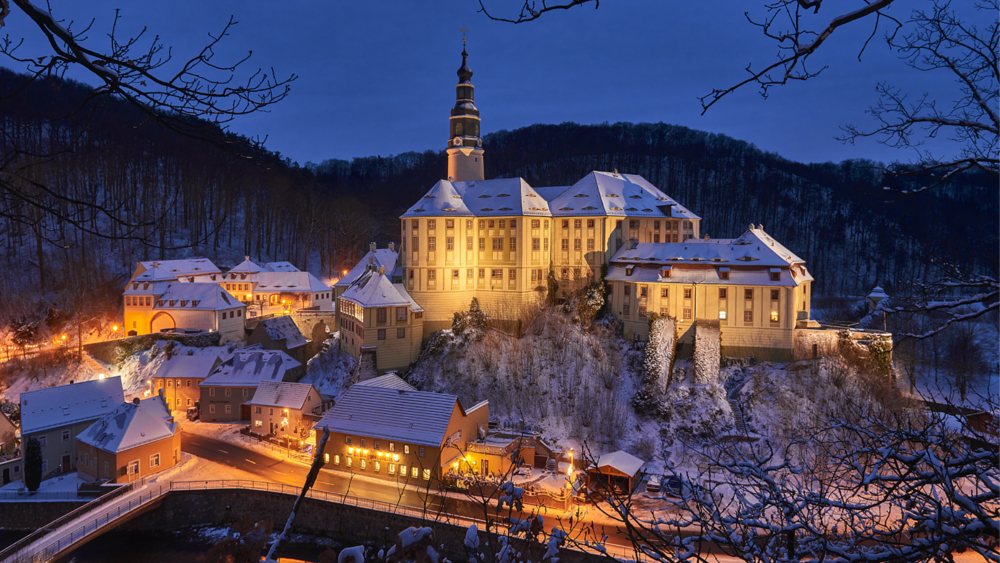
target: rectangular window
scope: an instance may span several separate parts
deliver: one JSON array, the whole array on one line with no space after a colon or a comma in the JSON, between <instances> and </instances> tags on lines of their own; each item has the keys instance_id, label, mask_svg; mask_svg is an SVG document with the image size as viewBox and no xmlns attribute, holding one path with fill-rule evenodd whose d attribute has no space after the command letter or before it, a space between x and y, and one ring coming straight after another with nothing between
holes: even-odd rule
<instances>
[{"instance_id":1,"label":"rectangular window","mask_svg":"<svg viewBox=\"0 0 1000 563\"><path fill-rule=\"evenodd\" d=\"M405 328L397 328L397 338L400 339L405 338Z\"/></svg>"},{"instance_id":2,"label":"rectangular window","mask_svg":"<svg viewBox=\"0 0 1000 563\"><path fill-rule=\"evenodd\" d=\"M543 249L544 251L548 251L549 249L549 240L548 238L544 238L543 241Z\"/></svg>"},{"instance_id":3,"label":"rectangular window","mask_svg":"<svg viewBox=\"0 0 1000 563\"><path fill-rule=\"evenodd\" d=\"M479 220L479 226L478 224L479 229L485 229L485 220Z\"/></svg>"},{"instance_id":4,"label":"rectangular window","mask_svg":"<svg viewBox=\"0 0 1000 563\"><path fill-rule=\"evenodd\" d=\"M339 454L335 454L333 457L333 461L334 465L340 465L340 458Z\"/></svg>"},{"instance_id":5,"label":"rectangular window","mask_svg":"<svg viewBox=\"0 0 1000 563\"><path fill-rule=\"evenodd\" d=\"M479 271L479 276L477 276L481 279L484 279L485 277L485 270L484 268L480 268Z\"/></svg>"},{"instance_id":6,"label":"rectangular window","mask_svg":"<svg viewBox=\"0 0 1000 563\"><path fill-rule=\"evenodd\" d=\"M407 321L407 307L396 307L396 321Z\"/></svg>"},{"instance_id":7,"label":"rectangular window","mask_svg":"<svg viewBox=\"0 0 1000 563\"><path fill-rule=\"evenodd\" d=\"M595 248L595 243L594 239L588 239L587 242L587 250L592 252Z\"/></svg>"},{"instance_id":8,"label":"rectangular window","mask_svg":"<svg viewBox=\"0 0 1000 563\"><path fill-rule=\"evenodd\" d=\"M216 405L214 404L210 404L209 407L209 411L212 415L213 414L216 412Z\"/></svg>"},{"instance_id":9,"label":"rectangular window","mask_svg":"<svg viewBox=\"0 0 1000 563\"><path fill-rule=\"evenodd\" d=\"M431 473L430 469L424 469L423 472L423 479L426 480L430 480Z\"/></svg>"},{"instance_id":10,"label":"rectangular window","mask_svg":"<svg viewBox=\"0 0 1000 563\"><path fill-rule=\"evenodd\" d=\"M380 450L380 440L377 440L377 439L373 441L373 449L378 450Z\"/></svg>"},{"instance_id":11,"label":"rectangular window","mask_svg":"<svg viewBox=\"0 0 1000 563\"><path fill-rule=\"evenodd\" d=\"M772 289L770 293L771 295L771 299L774 300L779 300L780 290L774 289Z\"/></svg>"},{"instance_id":12,"label":"rectangular window","mask_svg":"<svg viewBox=\"0 0 1000 563\"><path fill-rule=\"evenodd\" d=\"M489 220L488 222L488 226L491 230L492 229L495 227L495 223L493 220Z\"/></svg>"},{"instance_id":13,"label":"rectangular window","mask_svg":"<svg viewBox=\"0 0 1000 563\"><path fill-rule=\"evenodd\" d=\"M562 228L567 229L569 228L569 220L562 220Z\"/></svg>"},{"instance_id":14,"label":"rectangular window","mask_svg":"<svg viewBox=\"0 0 1000 563\"><path fill-rule=\"evenodd\" d=\"M459 270L457 269L453 269L452 272L452 279L456 280L459 279Z\"/></svg>"},{"instance_id":15,"label":"rectangular window","mask_svg":"<svg viewBox=\"0 0 1000 563\"><path fill-rule=\"evenodd\" d=\"M630 303L627 299L623 304L623 315L625 316L629 316L630 314Z\"/></svg>"},{"instance_id":16,"label":"rectangular window","mask_svg":"<svg viewBox=\"0 0 1000 563\"><path fill-rule=\"evenodd\" d=\"M495 280L504 278L503 277L503 270L501 269L492 269L491 272L491 278Z\"/></svg>"},{"instance_id":17,"label":"rectangular window","mask_svg":"<svg viewBox=\"0 0 1000 563\"><path fill-rule=\"evenodd\" d=\"M467 269L467 279L470 280L474 278L474 270L470 268L471 269Z\"/></svg>"},{"instance_id":18,"label":"rectangular window","mask_svg":"<svg viewBox=\"0 0 1000 563\"><path fill-rule=\"evenodd\" d=\"M516 227L516 220L512 219L511 221L510 219L510 227L511 229L515 229Z\"/></svg>"},{"instance_id":19,"label":"rectangular window","mask_svg":"<svg viewBox=\"0 0 1000 563\"><path fill-rule=\"evenodd\" d=\"M345 436L345 441L346 445L352 445L352 436Z\"/></svg>"},{"instance_id":20,"label":"rectangular window","mask_svg":"<svg viewBox=\"0 0 1000 563\"><path fill-rule=\"evenodd\" d=\"M567 239L562 239L561 244L561 249L565 251L569 249L569 240Z\"/></svg>"},{"instance_id":21,"label":"rectangular window","mask_svg":"<svg viewBox=\"0 0 1000 563\"><path fill-rule=\"evenodd\" d=\"M42 436L38 436L37 441L38 439L39 445L43 448L47 446L47 435L40 435Z\"/></svg>"},{"instance_id":22,"label":"rectangular window","mask_svg":"<svg viewBox=\"0 0 1000 563\"><path fill-rule=\"evenodd\" d=\"M450 229L454 228L454 220L446 220L446 228Z\"/></svg>"},{"instance_id":23,"label":"rectangular window","mask_svg":"<svg viewBox=\"0 0 1000 563\"><path fill-rule=\"evenodd\" d=\"M349 456L345 458L346 460L346 467L348 468L352 468L353 466L353 458Z\"/></svg>"},{"instance_id":24,"label":"rectangular window","mask_svg":"<svg viewBox=\"0 0 1000 563\"><path fill-rule=\"evenodd\" d=\"M427 228L431 230L435 229L436 227L436 220L432 219L431 218L428 222Z\"/></svg>"},{"instance_id":25,"label":"rectangular window","mask_svg":"<svg viewBox=\"0 0 1000 563\"><path fill-rule=\"evenodd\" d=\"M225 407L225 414L231 414L231 410L232 406L230 404L226 404Z\"/></svg>"},{"instance_id":26,"label":"rectangular window","mask_svg":"<svg viewBox=\"0 0 1000 563\"><path fill-rule=\"evenodd\" d=\"M481 237L480 239L479 237L479 250L485 250L485 238Z\"/></svg>"},{"instance_id":27,"label":"rectangular window","mask_svg":"<svg viewBox=\"0 0 1000 563\"><path fill-rule=\"evenodd\" d=\"M225 393L224 393L226 397L230 397L232 389L230 388L225 388Z\"/></svg>"},{"instance_id":28,"label":"rectangular window","mask_svg":"<svg viewBox=\"0 0 1000 563\"><path fill-rule=\"evenodd\" d=\"M532 241L532 251L536 251L540 250L540 238L533 238Z\"/></svg>"},{"instance_id":29,"label":"rectangular window","mask_svg":"<svg viewBox=\"0 0 1000 563\"><path fill-rule=\"evenodd\" d=\"M377 322L381 323L385 323L387 320L387 312L386 308L377 308Z\"/></svg>"},{"instance_id":30,"label":"rectangular window","mask_svg":"<svg viewBox=\"0 0 1000 563\"><path fill-rule=\"evenodd\" d=\"M377 339L380 340L385 340L386 338L386 333L385 329L378 329L377 335Z\"/></svg>"},{"instance_id":31,"label":"rectangular window","mask_svg":"<svg viewBox=\"0 0 1000 563\"><path fill-rule=\"evenodd\" d=\"M473 236L468 236L467 239L467 250L473 250L474 248Z\"/></svg>"},{"instance_id":32,"label":"rectangular window","mask_svg":"<svg viewBox=\"0 0 1000 563\"><path fill-rule=\"evenodd\" d=\"M578 219L574 220L574 228L576 229L580 229L582 226L582 220Z\"/></svg>"},{"instance_id":33,"label":"rectangular window","mask_svg":"<svg viewBox=\"0 0 1000 563\"><path fill-rule=\"evenodd\" d=\"M399 474L402 478L407 476L407 466L405 465L400 465L399 468Z\"/></svg>"},{"instance_id":34,"label":"rectangular window","mask_svg":"<svg viewBox=\"0 0 1000 563\"><path fill-rule=\"evenodd\" d=\"M635 229L639 228L639 221L637 220L631 220L630 219L629 224L630 229Z\"/></svg>"},{"instance_id":35,"label":"rectangular window","mask_svg":"<svg viewBox=\"0 0 1000 563\"><path fill-rule=\"evenodd\" d=\"M631 295L631 286L627 284L625 285L624 286L624 294L626 297Z\"/></svg>"},{"instance_id":36,"label":"rectangular window","mask_svg":"<svg viewBox=\"0 0 1000 563\"><path fill-rule=\"evenodd\" d=\"M419 238L417 237L413 237L412 240L412 247L414 251L418 251L419 247Z\"/></svg>"},{"instance_id":37,"label":"rectangular window","mask_svg":"<svg viewBox=\"0 0 1000 563\"><path fill-rule=\"evenodd\" d=\"M771 271L770 276L771 281L780 281L780 272L772 272Z\"/></svg>"},{"instance_id":38,"label":"rectangular window","mask_svg":"<svg viewBox=\"0 0 1000 563\"><path fill-rule=\"evenodd\" d=\"M753 312L750 310L745 310L744 313L744 322L751 323L753 320Z\"/></svg>"},{"instance_id":39,"label":"rectangular window","mask_svg":"<svg viewBox=\"0 0 1000 563\"><path fill-rule=\"evenodd\" d=\"M431 251L435 251L436 249L436 237L428 237L428 250Z\"/></svg>"},{"instance_id":40,"label":"rectangular window","mask_svg":"<svg viewBox=\"0 0 1000 563\"><path fill-rule=\"evenodd\" d=\"M254 426L257 428L261 428L263 423L263 421L261 420L255 420L254 422Z\"/></svg>"},{"instance_id":41,"label":"rectangular window","mask_svg":"<svg viewBox=\"0 0 1000 563\"><path fill-rule=\"evenodd\" d=\"M532 220L531 224L531 228L536 229L538 229L540 226L540 221L538 220Z\"/></svg>"},{"instance_id":42,"label":"rectangular window","mask_svg":"<svg viewBox=\"0 0 1000 563\"><path fill-rule=\"evenodd\" d=\"M727 299L728 293L727 288L719 288L719 298L722 299Z\"/></svg>"},{"instance_id":43,"label":"rectangular window","mask_svg":"<svg viewBox=\"0 0 1000 563\"><path fill-rule=\"evenodd\" d=\"M388 469L387 473L390 475L395 475L396 471L396 464L390 463L388 465Z\"/></svg>"},{"instance_id":44,"label":"rectangular window","mask_svg":"<svg viewBox=\"0 0 1000 563\"><path fill-rule=\"evenodd\" d=\"M149 467L152 469L160 466L160 453L156 453L149 456Z\"/></svg>"},{"instance_id":45,"label":"rectangular window","mask_svg":"<svg viewBox=\"0 0 1000 563\"><path fill-rule=\"evenodd\" d=\"M668 298L669 296L669 288L663 287L665 288L661 288L661 298Z\"/></svg>"},{"instance_id":46,"label":"rectangular window","mask_svg":"<svg viewBox=\"0 0 1000 563\"><path fill-rule=\"evenodd\" d=\"M511 280L515 280L516 278L516 270L514 269L510 269L508 273L508 279Z\"/></svg>"},{"instance_id":47,"label":"rectangular window","mask_svg":"<svg viewBox=\"0 0 1000 563\"><path fill-rule=\"evenodd\" d=\"M531 281L533 282L537 281L537 270L532 270L531 273Z\"/></svg>"},{"instance_id":48,"label":"rectangular window","mask_svg":"<svg viewBox=\"0 0 1000 563\"><path fill-rule=\"evenodd\" d=\"M569 278L569 269L567 268L563 268L561 272L563 281L564 280L568 280Z\"/></svg>"},{"instance_id":49,"label":"rectangular window","mask_svg":"<svg viewBox=\"0 0 1000 563\"><path fill-rule=\"evenodd\" d=\"M391 452L395 452L395 446L393 442L389 442L389 451Z\"/></svg>"},{"instance_id":50,"label":"rectangular window","mask_svg":"<svg viewBox=\"0 0 1000 563\"><path fill-rule=\"evenodd\" d=\"M668 311L668 308L665 307L661 307L660 310L660 315L663 316L667 316L669 315Z\"/></svg>"},{"instance_id":51,"label":"rectangular window","mask_svg":"<svg viewBox=\"0 0 1000 563\"><path fill-rule=\"evenodd\" d=\"M750 300L754 299L753 298L753 289L745 289L744 293L745 297L745 299Z\"/></svg>"},{"instance_id":52,"label":"rectangular window","mask_svg":"<svg viewBox=\"0 0 1000 563\"><path fill-rule=\"evenodd\" d=\"M775 323L779 322L779 311L775 310L771 310L773 311L770 311L770 318L771 322Z\"/></svg>"},{"instance_id":53,"label":"rectangular window","mask_svg":"<svg viewBox=\"0 0 1000 563\"><path fill-rule=\"evenodd\" d=\"M416 466L412 466L411 469L411 475L414 479L418 477L418 469Z\"/></svg>"},{"instance_id":54,"label":"rectangular window","mask_svg":"<svg viewBox=\"0 0 1000 563\"><path fill-rule=\"evenodd\" d=\"M410 453L410 446L407 444L405 444L404 447L404 453L405 455L409 455Z\"/></svg>"},{"instance_id":55,"label":"rectangular window","mask_svg":"<svg viewBox=\"0 0 1000 563\"><path fill-rule=\"evenodd\" d=\"M381 466L381 462L377 460L374 463L374 472L378 473L379 471L380 473Z\"/></svg>"},{"instance_id":56,"label":"rectangular window","mask_svg":"<svg viewBox=\"0 0 1000 563\"><path fill-rule=\"evenodd\" d=\"M62 433L62 441L65 442L69 441L70 437L70 431L68 430L63 430Z\"/></svg>"},{"instance_id":57,"label":"rectangular window","mask_svg":"<svg viewBox=\"0 0 1000 563\"><path fill-rule=\"evenodd\" d=\"M640 291L639 296L642 298L648 297L648 286L644 285L640 286Z\"/></svg>"},{"instance_id":58,"label":"rectangular window","mask_svg":"<svg viewBox=\"0 0 1000 563\"><path fill-rule=\"evenodd\" d=\"M419 220L413 219L415 220L411 220L412 228L413 230L417 230L418 228Z\"/></svg>"},{"instance_id":59,"label":"rectangular window","mask_svg":"<svg viewBox=\"0 0 1000 563\"><path fill-rule=\"evenodd\" d=\"M730 278L730 272L728 271L719 271L719 278L723 280L729 280Z\"/></svg>"},{"instance_id":60,"label":"rectangular window","mask_svg":"<svg viewBox=\"0 0 1000 563\"><path fill-rule=\"evenodd\" d=\"M473 227L473 221L471 220L467 220L466 223L466 228L471 230Z\"/></svg>"},{"instance_id":61,"label":"rectangular window","mask_svg":"<svg viewBox=\"0 0 1000 563\"><path fill-rule=\"evenodd\" d=\"M692 291L690 288L686 288L683 290L684 298L685 299L691 299L692 295Z\"/></svg>"},{"instance_id":62,"label":"rectangular window","mask_svg":"<svg viewBox=\"0 0 1000 563\"><path fill-rule=\"evenodd\" d=\"M647 315L647 311L645 306L641 305L639 305L638 310L639 315L642 317L646 317Z\"/></svg>"},{"instance_id":63,"label":"rectangular window","mask_svg":"<svg viewBox=\"0 0 1000 563\"><path fill-rule=\"evenodd\" d=\"M683 319L688 320L692 318L692 310L689 308L685 308L683 311Z\"/></svg>"},{"instance_id":64,"label":"rectangular window","mask_svg":"<svg viewBox=\"0 0 1000 563\"><path fill-rule=\"evenodd\" d=\"M654 230L659 230L660 228L660 221L654 221Z\"/></svg>"},{"instance_id":65,"label":"rectangular window","mask_svg":"<svg viewBox=\"0 0 1000 563\"><path fill-rule=\"evenodd\" d=\"M503 250L503 238L493 238L492 241L492 250L496 251L497 250Z\"/></svg>"},{"instance_id":66,"label":"rectangular window","mask_svg":"<svg viewBox=\"0 0 1000 563\"><path fill-rule=\"evenodd\" d=\"M435 280L436 278L436 270L431 269L427 271L427 279L430 280Z\"/></svg>"},{"instance_id":67,"label":"rectangular window","mask_svg":"<svg viewBox=\"0 0 1000 563\"><path fill-rule=\"evenodd\" d=\"M595 224L595 221L592 219L588 219L587 222L587 227L590 228L594 228Z\"/></svg>"},{"instance_id":68,"label":"rectangular window","mask_svg":"<svg viewBox=\"0 0 1000 563\"><path fill-rule=\"evenodd\" d=\"M581 269L576 267L573 271L574 279L580 280L582 277Z\"/></svg>"},{"instance_id":69,"label":"rectangular window","mask_svg":"<svg viewBox=\"0 0 1000 563\"><path fill-rule=\"evenodd\" d=\"M510 247L509 247L511 251L516 251L516 238L510 238Z\"/></svg>"},{"instance_id":70,"label":"rectangular window","mask_svg":"<svg viewBox=\"0 0 1000 563\"><path fill-rule=\"evenodd\" d=\"M361 448L365 448L366 446L366 438L362 437L361 439L360 437L360 446Z\"/></svg>"},{"instance_id":71,"label":"rectangular window","mask_svg":"<svg viewBox=\"0 0 1000 563\"><path fill-rule=\"evenodd\" d=\"M454 237L446 237L446 250L454 250Z\"/></svg>"},{"instance_id":72,"label":"rectangular window","mask_svg":"<svg viewBox=\"0 0 1000 563\"><path fill-rule=\"evenodd\" d=\"M574 239L574 250L577 251L581 251L582 249L582 239Z\"/></svg>"}]
</instances>

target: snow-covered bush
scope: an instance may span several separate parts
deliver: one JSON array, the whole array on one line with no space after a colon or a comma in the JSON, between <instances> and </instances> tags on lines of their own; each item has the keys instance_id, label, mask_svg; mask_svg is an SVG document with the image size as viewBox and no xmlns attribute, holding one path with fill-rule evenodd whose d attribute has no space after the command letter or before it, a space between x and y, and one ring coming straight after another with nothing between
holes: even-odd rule
<instances>
[{"instance_id":1,"label":"snow-covered bush","mask_svg":"<svg viewBox=\"0 0 1000 563\"><path fill-rule=\"evenodd\" d=\"M605 305L605 291L603 281L599 280L587 285L583 290L578 303L577 312L583 324L588 325L594 321Z\"/></svg>"}]
</instances>

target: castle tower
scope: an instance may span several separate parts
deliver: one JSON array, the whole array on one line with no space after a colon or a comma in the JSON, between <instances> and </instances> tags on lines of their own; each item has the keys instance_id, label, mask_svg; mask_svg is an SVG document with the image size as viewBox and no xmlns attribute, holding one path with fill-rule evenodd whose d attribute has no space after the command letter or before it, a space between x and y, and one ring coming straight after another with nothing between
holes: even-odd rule
<instances>
[{"instance_id":1,"label":"castle tower","mask_svg":"<svg viewBox=\"0 0 1000 563\"><path fill-rule=\"evenodd\" d=\"M474 104L474 86L471 82L472 72L467 63L468 54L465 49L463 36L462 66L457 72L460 81L456 86L456 103L451 111L450 122L450 134L447 151L448 157L448 180L457 182L476 181L484 181L484 173L482 141L480 134L480 122L479 111Z\"/></svg>"}]
</instances>

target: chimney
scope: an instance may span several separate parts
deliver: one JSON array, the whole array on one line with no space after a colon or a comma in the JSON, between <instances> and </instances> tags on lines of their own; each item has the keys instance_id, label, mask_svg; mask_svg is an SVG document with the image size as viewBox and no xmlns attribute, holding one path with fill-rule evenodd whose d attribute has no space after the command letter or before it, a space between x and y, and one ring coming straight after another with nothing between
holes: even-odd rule
<instances>
[{"instance_id":1,"label":"chimney","mask_svg":"<svg viewBox=\"0 0 1000 563\"><path fill-rule=\"evenodd\" d=\"M158 394L161 399L164 399L165 397L165 389L162 387L161 386L158 390Z\"/></svg>"},{"instance_id":2,"label":"chimney","mask_svg":"<svg viewBox=\"0 0 1000 563\"><path fill-rule=\"evenodd\" d=\"M707 233L704 237L705 242L710 240L710 237Z\"/></svg>"},{"instance_id":3,"label":"chimney","mask_svg":"<svg viewBox=\"0 0 1000 563\"><path fill-rule=\"evenodd\" d=\"M395 252L395 247L394 242L390 242L388 246L389 250Z\"/></svg>"},{"instance_id":4,"label":"chimney","mask_svg":"<svg viewBox=\"0 0 1000 563\"><path fill-rule=\"evenodd\" d=\"M384 275L385 273L385 267L386 266L380 265L378 270L380 275Z\"/></svg>"},{"instance_id":5,"label":"chimney","mask_svg":"<svg viewBox=\"0 0 1000 563\"><path fill-rule=\"evenodd\" d=\"M375 242L371 242L370 245L370 251L374 252L375 251L377 247Z\"/></svg>"},{"instance_id":6,"label":"chimney","mask_svg":"<svg viewBox=\"0 0 1000 563\"><path fill-rule=\"evenodd\" d=\"M373 256L369 256L368 259L369 264L373 264L374 262L374 258Z\"/></svg>"}]
</instances>

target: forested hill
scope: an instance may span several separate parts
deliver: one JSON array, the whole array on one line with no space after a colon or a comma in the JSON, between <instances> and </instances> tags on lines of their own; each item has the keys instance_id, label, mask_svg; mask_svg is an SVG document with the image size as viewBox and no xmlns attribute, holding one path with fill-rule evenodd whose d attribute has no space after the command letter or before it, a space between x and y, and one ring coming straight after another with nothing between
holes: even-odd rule
<instances>
[{"instance_id":1,"label":"forested hill","mask_svg":"<svg viewBox=\"0 0 1000 563\"><path fill-rule=\"evenodd\" d=\"M24 77L0 68L0 172L19 171L22 180L0 180L0 268L0 313L32 306L31 294L64 301L101 293L118 304L122 279L132 271L136 260L200 255L210 257L223 267L235 265L246 255L265 260L286 260L330 278L359 259L369 241L398 242L398 216L447 172L443 150L299 165L277 154L251 150L243 138L227 136L231 151L165 131L132 106L108 98L91 100L88 86L68 81L42 80L21 91ZM665 124L580 125L567 123L496 132L485 137L487 177L522 176L534 186L571 185L593 169L640 174L705 219L702 231L716 237L736 236L751 223L758 223L810 263L820 295L864 294L877 280L890 291L897 281L924 277L931 257L948 257L980 270L996 269L999 193L989 178L968 174L951 186L886 204L879 172L872 163L855 161L808 165L789 161L732 138ZM141 226L122 238L128 224Z\"/></svg>"},{"instance_id":2,"label":"forested hill","mask_svg":"<svg viewBox=\"0 0 1000 563\"><path fill-rule=\"evenodd\" d=\"M968 173L950 186L902 198L882 188L913 189L902 181L883 179L879 163L854 160L840 163L802 164L759 150L752 144L729 137L662 123L582 125L567 123L556 125L534 125L511 131L502 130L484 137L486 178L521 176L532 186L571 185L593 169L641 175L703 218L702 232L718 238L738 236L750 223L763 223L765 229L806 260L818 281L816 290L825 295L863 294L877 282L891 291L899 281L924 278L931 258L955 260L981 271L996 270L1000 208L997 186L986 174ZM395 237L395 219L444 174L446 159L442 152L429 152L322 162L308 165L320 182L340 194L353 194L384 214L382 236ZM394 201L392 208L379 202Z\"/></svg>"}]
</instances>

